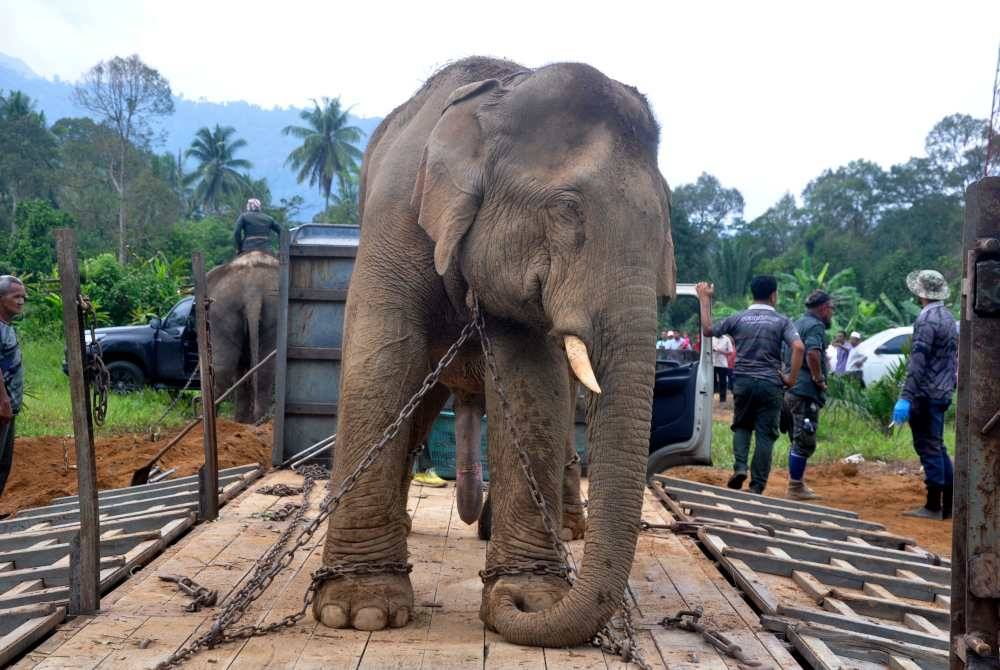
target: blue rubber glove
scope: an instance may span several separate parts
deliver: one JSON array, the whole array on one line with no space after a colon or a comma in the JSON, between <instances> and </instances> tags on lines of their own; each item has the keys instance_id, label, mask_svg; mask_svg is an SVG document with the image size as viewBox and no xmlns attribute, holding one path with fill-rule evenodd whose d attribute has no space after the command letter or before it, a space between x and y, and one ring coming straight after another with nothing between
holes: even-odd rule
<instances>
[{"instance_id":1,"label":"blue rubber glove","mask_svg":"<svg viewBox=\"0 0 1000 670\"><path fill-rule=\"evenodd\" d=\"M908 422L911 406L910 401L900 398L897 401L894 407L892 417L893 423L897 425L902 425Z\"/></svg>"}]
</instances>

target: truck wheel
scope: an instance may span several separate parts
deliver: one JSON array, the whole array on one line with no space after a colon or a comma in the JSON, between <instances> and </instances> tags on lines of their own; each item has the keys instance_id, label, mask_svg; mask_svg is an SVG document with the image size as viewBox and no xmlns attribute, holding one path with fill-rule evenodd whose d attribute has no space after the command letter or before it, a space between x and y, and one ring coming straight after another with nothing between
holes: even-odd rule
<instances>
[{"instance_id":1,"label":"truck wheel","mask_svg":"<svg viewBox=\"0 0 1000 670\"><path fill-rule=\"evenodd\" d=\"M111 390L117 393L127 393L142 389L145 384L145 376L141 368L131 362L125 361L114 361L106 365L110 376L110 380Z\"/></svg>"}]
</instances>

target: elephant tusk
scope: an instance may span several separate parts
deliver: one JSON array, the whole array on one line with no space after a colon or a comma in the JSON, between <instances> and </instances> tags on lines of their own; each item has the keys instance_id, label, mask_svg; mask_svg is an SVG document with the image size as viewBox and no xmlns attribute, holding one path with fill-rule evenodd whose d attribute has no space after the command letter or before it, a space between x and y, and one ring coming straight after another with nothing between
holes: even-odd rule
<instances>
[{"instance_id":1,"label":"elephant tusk","mask_svg":"<svg viewBox=\"0 0 1000 670\"><path fill-rule=\"evenodd\" d=\"M592 368L585 343L579 338L573 335L565 335L564 344L571 369L578 380L591 391L598 394L602 392Z\"/></svg>"}]
</instances>

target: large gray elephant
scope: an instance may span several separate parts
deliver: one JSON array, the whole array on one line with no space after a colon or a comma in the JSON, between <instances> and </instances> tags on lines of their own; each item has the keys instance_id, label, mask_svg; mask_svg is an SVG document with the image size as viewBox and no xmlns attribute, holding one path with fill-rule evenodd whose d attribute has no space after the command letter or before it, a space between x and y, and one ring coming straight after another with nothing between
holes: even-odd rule
<instances>
[{"instance_id":1,"label":"large gray elephant","mask_svg":"<svg viewBox=\"0 0 1000 670\"><path fill-rule=\"evenodd\" d=\"M275 348L277 324L277 295L279 268L277 259L267 252L253 251L241 255L226 264L215 267L206 274L207 292L211 301L209 316L213 366L215 377L214 391L217 397ZM242 423L253 423L262 419L268 414L273 399L274 363L270 362L234 391L234 419Z\"/></svg>"},{"instance_id":2,"label":"large gray elephant","mask_svg":"<svg viewBox=\"0 0 1000 670\"><path fill-rule=\"evenodd\" d=\"M675 273L669 222L669 192L657 166L658 127L643 95L584 64L553 64L533 71L507 61L471 57L444 68L382 122L369 141L362 170L362 235L347 301L337 447L334 454L333 491L341 488L471 317L472 299L479 301L499 372L499 381L486 371L478 342L469 342L372 466L360 476L329 521L323 560L328 567L366 563L383 574L349 574L322 584L314 601L314 616L328 626L375 630L406 625L414 611L409 575L393 572L389 564L406 560L411 449L423 440L451 389L482 400L487 413L493 533L487 549L486 568L525 569L519 574L486 573L480 617L513 643L559 647L588 642L621 603L639 530L648 445L654 370L657 296L674 293ZM572 406L570 371L592 391L588 405L590 498L585 555L574 587L557 577L530 573L535 564L558 565L559 556L519 466L512 434L516 425L552 519L560 518ZM501 407L500 386L510 401L510 414Z\"/></svg>"}]
</instances>

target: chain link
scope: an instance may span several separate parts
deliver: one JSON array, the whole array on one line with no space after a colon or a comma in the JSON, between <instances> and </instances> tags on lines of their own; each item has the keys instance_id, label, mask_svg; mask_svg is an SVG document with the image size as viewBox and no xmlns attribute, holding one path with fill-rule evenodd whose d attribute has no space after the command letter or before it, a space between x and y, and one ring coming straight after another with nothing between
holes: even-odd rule
<instances>
[{"instance_id":1,"label":"chain link","mask_svg":"<svg viewBox=\"0 0 1000 670\"><path fill-rule=\"evenodd\" d=\"M91 393L91 405L93 422L98 426L103 426L106 418L108 405L108 395L110 387L110 374L103 360L102 346L96 335L96 325L97 319L95 310L91 301L82 294L77 294L77 305L83 314L84 328L90 331L90 345L85 356L85 379Z\"/></svg>"},{"instance_id":2,"label":"chain link","mask_svg":"<svg viewBox=\"0 0 1000 670\"><path fill-rule=\"evenodd\" d=\"M217 601L217 590L210 590L206 587L185 576L180 575L160 574L159 580L176 583L179 589L194 599L184 607L185 611L192 612L198 612L203 606L208 607L214 607Z\"/></svg>"},{"instance_id":3,"label":"chain link","mask_svg":"<svg viewBox=\"0 0 1000 670\"><path fill-rule=\"evenodd\" d=\"M309 498L317 480L330 476L325 469L316 465L304 465L297 470L305 478L302 487L302 504L275 543L257 563L253 573L240 590L225 600L207 632L156 666L157 670L178 666L205 648L211 648L224 643L266 634L294 625L305 617L318 589L327 581L350 575L407 574L413 568L409 564L397 562L339 564L335 566L325 566L314 572L309 586L304 594L302 608L271 624L234 627L252 603L262 595L281 571L290 564L296 554L312 537L339 505L344 496L354 488L360 478L376 461L388 443L397 437L403 424L416 410L424 396L434 387L443 372L477 329L474 320L463 328L459 337L425 378L420 388L402 409L396 419L386 428L378 441L369 448L353 471L344 479L336 493L327 495L319 507L317 516L306 523L289 547L285 548L301 523L309 506Z\"/></svg>"},{"instance_id":4,"label":"chain link","mask_svg":"<svg viewBox=\"0 0 1000 670\"><path fill-rule=\"evenodd\" d=\"M509 427L520 467L529 487L530 494L541 515L543 526L561 563L555 569L559 571L559 575L572 585L577 575L565 542L559 533L532 469L531 462L523 442L519 424L514 421L510 403L502 384L491 343L486 333L485 322L477 300L473 300L473 322L477 329L485 362L499 400L505 424ZM628 663L634 663L643 670L652 670L645 659L637 640L627 599L623 598L621 606L621 615L623 635L618 635L610 623L604 625L592 640L592 644ZM480 576L486 581L485 573L490 579L503 575L532 573L541 566L545 566L543 574L550 574L551 566L541 563L530 566L527 570L520 566L498 566L481 572ZM568 467L574 464L571 459Z\"/></svg>"},{"instance_id":5,"label":"chain link","mask_svg":"<svg viewBox=\"0 0 1000 670\"><path fill-rule=\"evenodd\" d=\"M666 617L660 621L661 625L667 628L675 628L699 634L710 645L721 653L737 661L737 667L741 670L753 669L758 670L773 670L773 666L751 658L747 656L743 649L723 633L700 622L704 612L700 606L692 610L682 610L672 617Z\"/></svg>"},{"instance_id":6,"label":"chain link","mask_svg":"<svg viewBox=\"0 0 1000 670\"><path fill-rule=\"evenodd\" d=\"M293 486L282 483L264 486L257 488L256 493L265 495L269 495L279 497L284 497L298 495L302 494L303 490L303 486Z\"/></svg>"}]
</instances>

